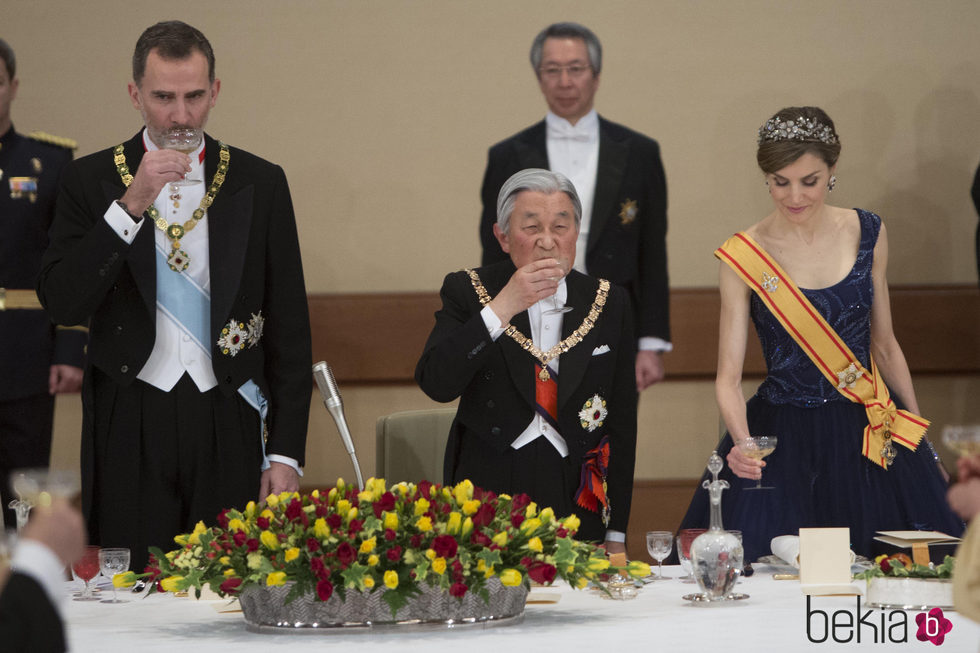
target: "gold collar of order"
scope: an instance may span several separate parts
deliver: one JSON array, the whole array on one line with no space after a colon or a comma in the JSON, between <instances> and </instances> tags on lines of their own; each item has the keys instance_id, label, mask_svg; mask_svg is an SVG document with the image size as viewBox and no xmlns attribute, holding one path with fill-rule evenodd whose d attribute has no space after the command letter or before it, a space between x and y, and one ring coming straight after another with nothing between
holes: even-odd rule
<instances>
[{"instance_id":1,"label":"gold collar of order","mask_svg":"<svg viewBox=\"0 0 980 653\"><path fill-rule=\"evenodd\" d=\"M514 325L508 325L503 332L533 356L545 367L549 361L554 359L579 344L595 325L606 303L610 282L604 279L599 279L599 285L593 302L587 315L579 326L566 338L547 351L543 351L534 345L532 340L523 334ZM488 305L492 299L483 285L476 271L471 269L464 270L469 276L473 287L482 306Z\"/></svg>"},{"instance_id":2,"label":"gold collar of order","mask_svg":"<svg viewBox=\"0 0 980 653\"><path fill-rule=\"evenodd\" d=\"M219 140L219 162L216 171L208 188L197 209L195 209L190 219L183 223L168 223L160 214L157 208L152 203L145 211L158 229L166 234L172 244L172 249L167 261L170 268L176 272L181 272L189 266L189 256L180 247L180 238L193 229L211 205L223 184L229 167L230 153L228 146ZM113 147L114 163L124 185L128 188L133 180L125 156L123 143Z\"/></svg>"}]
</instances>

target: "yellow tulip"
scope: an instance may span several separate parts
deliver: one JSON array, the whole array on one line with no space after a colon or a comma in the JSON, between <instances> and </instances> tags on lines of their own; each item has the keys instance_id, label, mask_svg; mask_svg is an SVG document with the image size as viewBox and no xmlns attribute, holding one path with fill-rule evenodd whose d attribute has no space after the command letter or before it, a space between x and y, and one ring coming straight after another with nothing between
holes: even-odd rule
<instances>
[{"instance_id":1,"label":"yellow tulip","mask_svg":"<svg viewBox=\"0 0 980 653\"><path fill-rule=\"evenodd\" d=\"M246 518L250 519L254 517L255 511L257 506L255 501L249 501L246 506L245 510L245 514Z\"/></svg>"},{"instance_id":2,"label":"yellow tulip","mask_svg":"<svg viewBox=\"0 0 980 653\"><path fill-rule=\"evenodd\" d=\"M219 563L227 567L230 563L230 556L225 556L219 557Z\"/></svg>"},{"instance_id":3,"label":"yellow tulip","mask_svg":"<svg viewBox=\"0 0 980 653\"><path fill-rule=\"evenodd\" d=\"M386 529L397 530L399 525L399 518L397 513L393 512L385 512L383 524Z\"/></svg>"},{"instance_id":4,"label":"yellow tulip","mask_svg":"<svg viewBox=\"0 0 980 653\"><path fill-rule=\"evenodd\" d=\"M468 516L464 521L462 527L462 532L461 534L465 537L469 535L473 531L474 525L472 519Z\"/></svg>"},{"instance_id":5,"label":"yellow tulip","mask_svg":"<svg viewBox=\"0 0 980 653\"><path fill-rule=\"evenodd\" d=\"M229 530L235 531L239 531L243 532L247 529L245 523L242 519L234 518L229 521L228 526Z\"/></svg>"},{"instance_id":6,"label":"yellow tulip","mask_svg":"<svg viewBox=\"0 0 980 653\"><path fill-rule=\"evenodd\" d=\"M384 582L385 586L391 589L396 589L399 583L398 573L392 570L387 570L384 575Z\"/></svg>"},{"instance_id":7,"label":"yellow tulip","mask_svg":"<svg viewBox=\"0 0 980 653\"><path fill-rule=\"evenodd\" d=\"M432 529L432 525L431 518L427 516L423 516L417 520L415 525L418 530L423 532L427 532Z\"/></svg>"},{"instance_id":8,"label":"yellow tulip","mask_svg":"<svg viewBox=\"0 0 980 653\"><path fill-rule=\"evenodd\" d=\"M540 512L539 517L543 523L547 524L555 520L554 510L550 507L546 507Z\"/></svg>"},{"instance_id":9,"label":"yellow tulip","mask_svg":"<svg viewBox=\"0 0 980 653\"><path fill-rule=\"evenodd\" d=\"M318 489L314 489L310 494L310 497L314 499L319 499L320 495Z\"/></svg>"},{"instance_id":10,"label":"yellow tulip","mask_svg":"<svg viewBox=\"0 0 980 653\"><path fill-rule=\"evenodd\" d=\"M267 505L273 507L277 507L279 503L279 496L275 494L269 494L266 498Z\"/></svg>"},{"instance_id":11,"label":"yellow tulip","mask_svg":"<svg viewBox=\"0 0 980 653\"><path fill-rule=\"evenodd\" d=\"M284 558L285 562L290 562L294 560L299 557L300 553L300 549L297 547L291 547L285 551Z\"/></svg>"},{"instance_id":12,"label":"yellow tulip","mask_svg":"<svg viewBox=\"0 0 980 653\"><path fill-rule=\"evenodd\" d=\"M534 517L537 513L537 506L536 502L531 501L527 506L525 512L525 517L528 518Z\"/></svg>"},{"instance_id":13,"label":"yellow tulip","mask_svg":"<svg viewBox=\"0 0 980 653\"><path fill-rule=\"evenodd\" d=\"M260 538L261 543L267 548L271 550L275 550L279 548L279 540L275 533L267 530L261 533Z\"/></svg>"},{"instance_id":14,"label":"yellow tulip","mask_svg":"<svg viewBox=\"0 0 980 653\"><path fill-rule=\"evenodd\" d=\"M351 503L346 499L341 499L337 501L336 507L338 514L342 516L346 516L351 508Z\"/></svg>"},{"instance_id":15,"label":"yellow tulip","mask_svg":"<svg viewBox=\"0 0 980 653\"><path fill-rule=\"evenodd\" d=\"M235 571L233 568L229 568L225 570L224 569L223 575L226 577L230 577L235 575Z\"/></svg>"},{"instance_id":16,"label":"yellow tulip","mask_svg":"<svg viewBox=\"0 0 980 653\"><path fill-rule=\"evenodd\" d=\"M476 513L482 503L478 500L473 499L466 501L462 504L462 510L465 515L470 516Z\"/></svg>"},{"instance_id":17,"label":"yellow tulip","mask_svg":"<svg viewBox=\"0 0 980 653\"><path fill-rule=\"evenodd\" d=\"M136 582L135 573L131 571L126 571L126 572L114 574L112 578L112 583L115 588L124 588L133 586Z\"/></svg>"},{"instance_id":18,"label":"yellow tulip","mask_svg":"<svg viewBox=\"0 0 980 653\"><path fill-rule=\"evenodd\" d=\"M590 558L587 564L588 569L593 572L600 572L604 571L609 568L610 564L609 560L604 558Z\"/></svg>"},{"instance_id":19,"label":"yellow tulip","mask_svg":"<svg viewBox=\"0 0 980 653\"><path fill-rule=\"evenodd\" d=\"M425 552L425 556L430 560L434 560L437 556L437 555L434 549L429 548Z\"/></svg>"},{"instance_id":20,"label":"yellow tulip","mask_svg":"<svg viewBox=\"0 0 980 653\"><path fill-rule=\"evenodd\" d=\"M178 590L178 584L185 578L182 576L172 576L164 578L160 581L161 587L164 591L169 592L174 592Z\"/></svg>"},{"instance_id":21,"label":"yellow tulip","mask_svg":"<svg viewBox=\"0 0 980 653\"><path fill-rule=\"evenodd\" d=\"M462 504L471 499L472 500L474 488L473 484L470 480L466 479L456 485L452 490L458 504Z\"/></svg>"},{"instance_id":22,"label":"yellow tulip","mask_svg":"<svg viewBox=\"0 0 980 653\"><path fill-rule=\"evenodd\" d=\"M282 571L270 572L266 578L266 586L280 586L285 584L286 580L286 573Z\"/></svg>"},{"instance_id":23,"label":"yellow tulip","mask_svg":"<svg viewBox=\"0 0 980 653\"><path fill-rule=\"evenodd\" d=\"M518 570L511 568L506 568L500 574L500 581L505 586L513 587L521 584L523 579L522 575Z\"/></svg>"},{"instance_id":24,"label":"yellow tulip","mask_svg":"<svg viewBox=\"0 0 980 653\"><path fill-rule=\"evenodd\" d=\"M446 532L449 534L454 535L458 534L460 530L462 521L462 515L458 512L454 511L450 513L447 523L447 528Z\"/></svg>"},{"instance_id":25,"label":"yellow tulip","mask_svg":"<svg viewBox=\"0 0 980 653\"><path fill-rule=\"evenodd\" d=\"M539 537L533 537L528 541L527 548L532 551L539 553L543 551L543 543Z\"/></svg>"},{"instance_id":26,"label":"yellow tulip","mask_svg":"<svg viewBox=\"0 0 980 653\"><path fill-rule=\"evenodd\" d=\"M370 538L362 541L359 548L359 553L364 554L368 554L375 550L376 544L376 536L373 536Z\"/></svg>"},{"instance_id":27,"label":"yellow tulip","mask_svg":"<svg viewBox=\"0 0 980 653\"><path fill-rule=\"evenodd\" d=\"M580 577L576 582L576 587L579 589L583 589L588 585L589 581L588 579L584 577Z\"/></svg>"},{"instance_id":28,"label":"yellow tulip","mask_svg":"<svg viewBox=\"0 0 980 653\"><path fill-rule=\"evenodd\" d=\"M542 525L540 519L536 518L527 519L521 524L520 528L521 532L526 533L532 533L539 529Z\"/></svg>"},{"instance_id":29,"label":"yellow tulip","mask_svg":"<svg viewBox=\"0 0 980 653\"><path fill-rule=\"evenodd\" d=\"M631 560L627 565L627 571L633 578L643 578L649 576L651 572L651 568L649 564L638 560Z\"/></svg>"},{"instance_id":30,"label":"yellow tulip","mask_svg":"<svg viewBox=\"0 0 980 653\"><path fill-rule=\"evenodd\" d=\"M444 574L447 566L445 558L441 557L438 557L433 560L432 565L432 570L436 573L440 575Z\"/></svg>"},{"instance_id":31,"label":"yellow tulip","mask_svg":"<svg viewBox=\"0 0 980 653\"><path fill-rule=\"evenodd\" d=\"M508 535L506 531L500 531L492 536L492 542L500 547L506 546L508 539Z\"/></svg>"},{"instance_id":32,"label":"yellow tulip","mask_svg":"<svg viewBox=\"0 0 980 653\"><path fill-rule=\"evenodd\" d=\"M200 535L206 533L208 529L204 524L203 521L199 521L195 526L194 530L190 535L188 539L188 543L195 545L200 544Z\"/></svg>"},{"instance_id":33,"label":"yellow tulip","mask_svg":"<svg viewBox=\"0 0 980 653\"><path fill-rule=\"evenodd\" d=\"M379 557L377 555L373 554L368 557L368 558L367 562L369 566L375 566L377 565L379 561Z\"/></svg>"},{"instance_id":34,"label":"yellow tulip","mask_svg":"<svg viewBox=\"0 0 980 653\"><path fill-rule=\"evenodd\" d=\"M266 508L261 512L260 516L265 518L271 520L275 518L275 513L270 510L271 509Z\"/></svg>"},{"instance_id":35,"label":"yellow tulip","mask_svg":"<svg viewBox=\"0 0 980 653\"><path fill-rule=\"evenodd\" d=\"M423 498L419 498L415 503L414 513L416 517L425 514L429 509L430 503L427 499Z\"/></svg>"},{"instance_id":36,"label":"yellow tulip","mask_svg":"<svg viewBox=\"0 0 980 653\"><path fill-rule=\"evenodd\" d=\"M189 534L179 534L174 537L174 542L180 546L183 547L188 544L188 540Z\"/></svg>"},{"instance_id":37,"label":"yellow tulip","mask_svg":"<svg viewBox=\"0 0 980 653\"><path fill-rule=\"evenodd\" d=\"M482 572L486 570L486 564L484 559L478 559L476 569L478 572Z\"/></svg>"},{"instance_id":38,"label":"yellow tulip","mask_svg":"<svg viewBox=\"0 0 980 653\"><path fill-rule=\"evenodd\" d=\"M563 525L566 530L571 531L577 531L581 524L580 519L574 514L572 514L563 521Z\"/></svg>"},{"instance_id":39,"label":"yellow tulip","mask_svg":"<svg viewBox=\"0 0 980 653\"><path fill-rule=\"evenodd\" d=\"M375 499L373 494L370 490L366 489L358 493L357 497L359 501L366 502L371 502Z\"/></svg>"},{"instance_id":40,"label":"yellow tulip","mask_svg":"<svg viewBox=\"0 0 980 653\"><path fill-rule=\"evenodd\" d=\"M357 518L359 511L357 507L352 507L347 513L345 517L345 522L348 523L352 520Z\"/></svg>"}]
</instances>

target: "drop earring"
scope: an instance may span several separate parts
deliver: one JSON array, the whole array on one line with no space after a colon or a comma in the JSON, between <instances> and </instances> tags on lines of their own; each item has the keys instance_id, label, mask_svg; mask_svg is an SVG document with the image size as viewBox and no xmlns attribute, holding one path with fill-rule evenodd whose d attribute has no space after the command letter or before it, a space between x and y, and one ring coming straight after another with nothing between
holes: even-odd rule
<instances>
[{"instance_id":1,"label":"drop earring","mask_svg":"<svg viewBox=\"0 0 980 653\"><path fill-rule=\"evenodd\" d=\"M834 189L836 185L837 181L836 176L832 175L829 180L827 185L828 191L828 192L832 192Z\"/></svg>"}]
</instances>

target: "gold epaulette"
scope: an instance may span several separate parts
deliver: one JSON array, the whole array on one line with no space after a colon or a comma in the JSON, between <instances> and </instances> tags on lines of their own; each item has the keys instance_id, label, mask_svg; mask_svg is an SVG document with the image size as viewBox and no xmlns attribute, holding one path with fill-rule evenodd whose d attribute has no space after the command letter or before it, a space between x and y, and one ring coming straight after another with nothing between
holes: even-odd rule
<instances>
[{"instance_id":1,"label":"gold epaulette","mask_svg":"<svg viewBox=\"0 0 980 653\"><path fill-rule=\"evenodd\" d=\"M33 131L28 134L28 138L41 142L72 150L78 149L78 142L69 138L56 136L42 131Z\"/></svg>"}]
</instances>

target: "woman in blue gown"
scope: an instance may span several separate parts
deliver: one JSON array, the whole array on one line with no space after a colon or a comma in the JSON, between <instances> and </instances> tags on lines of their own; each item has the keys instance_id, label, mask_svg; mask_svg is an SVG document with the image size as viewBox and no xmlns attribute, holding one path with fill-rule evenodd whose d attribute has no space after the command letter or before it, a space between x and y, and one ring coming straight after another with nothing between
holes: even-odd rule
<instances>
[{"instance_id":1,"label":"woman in blue gown","mask_svg":"<svg viewBox=\"0 0 980 653\"><path fill-rule=\"evenodd\" d=\"M717 450L728 461L723 474L732 486L723 498L724 527L742 530L746 561L770 554L770 540L777 535L796 534L800 527L848 526L854 552L868 556L877 530L938 530L959 537L964 525L945 503L946 481L933 448L924 437L915 451L897 445L897 457L885 469L862 454L863 429L869 424L864 405L847 399L825 377L779 321L730 266L722 262L720 275L721 313L716 398L728 431ZM790 107L780 111L760 129L757 159L774 205L772 213L743 232L768 253L851 350L864 367L870 370L872 356L898 407L920 414L907 363L893 332L885 274L888 251L886 231L879 217L865 210L834 207L824 202L836 182L834 173L841 146L833 123L826 113L815 107ZM740 388L750 318L758 332L767 366L767 377L747 404ZM764 462L747 457L733 444L748 436L777 436L777 446ZM681 527L706 527L708 519L707 492L697 490ZM774 489L751 490L759 479Z\"/></svg>"}]
</instances>

